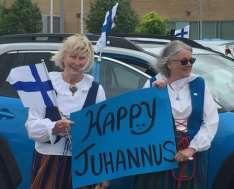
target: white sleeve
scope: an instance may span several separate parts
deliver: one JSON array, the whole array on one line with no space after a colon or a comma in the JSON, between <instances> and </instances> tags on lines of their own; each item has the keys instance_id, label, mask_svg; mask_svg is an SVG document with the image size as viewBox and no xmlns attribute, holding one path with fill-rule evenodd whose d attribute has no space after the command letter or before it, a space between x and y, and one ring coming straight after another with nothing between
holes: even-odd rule
<instances>
[{"instance_id":1,"label":"white sleeve","mask_svg":"<svg viewBox=\"0 0 234 189\"><path fill-rule=\"evenodd\" d=\"M203 122L198 132L191 141L189 147L191 147L195 149L197 151L204 151L208 149L211 145L211 143L217 131L219 119L218 114L217 108L217 104L214 101L210 93L206 87L205 91L204 104Z\"/></svg>"},{"instance_id":2,"label":"white sleeve","mask_svg":"<svg viewBox=\"0 0 234 189\"><path fill-rule=\"evenodd\" d=\"M25 124L25 126L27 130L29 138L31 138L36 141L41 143L46 142L50 140L51 143L54 143L57 136L52 134L52 130L55 125L56 122L52 122L50 119L46 118L44 118L45 116L45 109L41 109L37 108L38 109L29 109L28 116L28 118Z\"/></svg>"},{"instance_id":3,"label":"white sleeve","mask_svg":"<svg viewBox=\"0 0 234 189\"><path fill-rule=\"evenodd\" d=\"M148 79L145 83L143 87L144 88L149 88L150 86L150 79Z\"/></svg>"},{"instance_id":4,"label":"white sleeve","mask_svg":"<svg viewBox=\"0 0 234 189\"><path fill-rule=\"evenodd\" d=\"M102 86L102 85L99 84L99 87L97 92L96 103L102 102L102 101L106 100L105 92Z\"/></svg>"},{"instance_id":5,"label":"white sleeve","mask_svg":"<svg viewBox=\"0 0 234 189\"><path fill-rule=\"evenodd\" d=\"M166 80L166 77L160 73L159 73L155 76L157 80ZM148 79L144 85L143 88L149 88L151 86L150 83L150 79Z\"/></svg>"}]
</instances>

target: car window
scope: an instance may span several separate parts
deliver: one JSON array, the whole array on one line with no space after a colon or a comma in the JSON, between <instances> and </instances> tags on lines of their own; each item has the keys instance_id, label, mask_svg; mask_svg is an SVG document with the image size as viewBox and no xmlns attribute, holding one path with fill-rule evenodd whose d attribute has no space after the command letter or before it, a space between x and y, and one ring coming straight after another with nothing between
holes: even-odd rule
<instances>
[{"instance_id":1,"label":"car window","mask_svg":"<svg viewBox=\"0 0 234 189\"><path fill-rule=\"evenodd\" d=\"M19 63L20 64L23 60L23 58L21 54L15 53L6 53L0 56L0 95L3 96L17 97L17 93L16 92L8 82L6 82L6 79L10 71L15 64L16 66L18 61Z\"/></svg>"},{"instance_id":2,"label":"car window","mask_svg":"<svg viewBox=\"0 0 234 189\"><path fill-rule=\"evenodd\" d=\"M115 62L114 60L102 58L101 62L98 62L99 66L100 66L99 73L94 73L98 70L92 70L92 73L103 86L106 92L107 97L115 96L134 89L141 88L144 84L147 79L146 75L136 69L131 68L127 65L123 65ZM43 61L45 62L47 67L48 71L57 71L60 69L50 60L55 51L46 51L42 52L38 51L13 51L1 55L0 58L0 95L10 97L18 97L17 92L13 88L6 80L7 77L11 69L15 67L26 65L33 63L39 63Z\"/></svg>"},{"instance_id":3,"label":"car window","mask_svg":"<svg viewBox=\"0 0 234 189\"><path fill-rule=\"evenodd\" d=\"M51 61L51 57L53 56L55 52L53 51L49 51L51 52L29 52L31 53L24 52L24 62L26 65L34 63L39 63L44 61L49 72L52 71L59 70L59 68L55 65L53 61Z\"/></svg>"},{"instance_id":4,"label":"car window","mask_svg":"<svg viewBox=\"0 0 234 189\"><path fill-rule=\"evenodd\" d=\"M143 72L138 71L138 70L128 66L128 65L115 62L108 59L102 59L101 63L97 61L97 63L99 66L99 75L98 77L100 82L104 88L107 97L110 97L118 95L128 91L137 89L142 88L144 84L148 78Z\"/></svg>"},{"instance_id":5,"label":"car window","mask_svg":"<svg viewBox=\"0 0 234 189\"><path fill-rule=\"evenodd\" d=\"M195 64L194 63L193 71L197 74L202 75L205 79L209 89L211 92L214 98L222 107L226 111L230 111L234 110L234 84L233 86L234 80L234 61L229 60L222 57L218 55L212 54L196 54L192 56L195 56L197 60Z\"/></svg>"},{"instance_id":6,"label":"car window","mask_svg":"<svg viewBox=\"0 0 234 189\"><path fill-rule=\"evenodd\" d=\"M26 65L33 63L39 63L43 60L46 64L48 71L53 71L58 70L60 69L56 66L54 64L50 59L54 52L52 51L38 52L40 51L11 51L13 52L8 52L1 55L0 58L0 94L1 96L14 97L18 97L17 93L13 88L7 81L6 83L6 79L11 69L15 67Z\"/></svg>"}]
</instances>

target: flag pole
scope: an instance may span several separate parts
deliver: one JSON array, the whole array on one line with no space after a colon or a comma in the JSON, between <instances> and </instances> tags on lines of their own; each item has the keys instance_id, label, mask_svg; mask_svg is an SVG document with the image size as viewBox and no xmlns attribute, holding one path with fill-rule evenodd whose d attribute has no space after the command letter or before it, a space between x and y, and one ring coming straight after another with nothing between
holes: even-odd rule
<instances>
[{"instance_id":1,"label":"flag pole","mask_svg":"<svg viewBox=\"0 0 234 189\"><path fill-rule=\"evenodd\" d=\"M53 33L53 0L50 0L50 33Z\"/></svg>"},{"instance_id":2,"label":"flag pole","mask_svg":"<svg viewBox=\"0 0 234 189\"><path fill-rule=\"evenodd\" d=\"M84 32L83 20L84 10L84 4L83 0L81 0L81 4L80 17L80 31L82 35Z\"/></svg>"},{"instance_id":3,"label":"flag pole","mask_svg":"<svg viewBox=\"0 0 234 189\"><path fill-rule=\"evenodd\" d=\"M45 61L44 59L41 59L41 62L44 68L46 74L49 79L49 73L46 66ZM55 101L57 106L58 106L58 104L55 92L52 92L52 98L54 99L54 103ZM51 82L51 84L52 84L52 83ZM54 87L53 86L53 88L54 88Z\"/></svg>"},{"instance_id":4,"label":"flag pole","mask_svg":"<svg viewBox=\"0 0 234 189\"><path fill-rule=\"evenodd\" d=\"M60 0L60 33L64 33L64 0Z\"/></svg>"},{"instance_id":5,"label":"flag pole","mask_svg":"<svg viewBox=\"0 0 234 189\"><path fill-rule=\"evenodd\" d=\"M44 59L41 59L41 62L43 66L48 77L49 79L49 73L46 66ZM72 143L72 141L70 135L70 134L67 128L66 127L66 132L69 142ZM54 99L56 103L57 107L58 108L58 103L57 98L55 92L52 93L52 94ZM61 119L65 118L64 117L64 116L60 110L58 109L58 111L60 115Z\"/></svg>"},{"instance_id":6,"label":"flag pole","mask_svg":"<svg viewBox=\"0 0 234 189\"><path fill-rule=\"evenodd\" d=\"M203 28L202 21L202 2L203 1L199 0L199 24L200 28L199 26L200 32L200 40L202 40L203 36L202 31L203 33L203 29L202 26Z\"/></svg>"}]
</instances>

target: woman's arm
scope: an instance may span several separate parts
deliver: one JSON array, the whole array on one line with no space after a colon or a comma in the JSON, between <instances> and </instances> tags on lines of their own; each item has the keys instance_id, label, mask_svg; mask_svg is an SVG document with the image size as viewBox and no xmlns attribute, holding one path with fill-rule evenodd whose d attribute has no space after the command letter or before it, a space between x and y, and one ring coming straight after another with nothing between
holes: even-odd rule
<instances>
[{"instance_id":1,"label":"woman's arm","mask_svg":"<svg viewBox=\"0 0 234 189\"><path fill-rule=\"evenodd\" d=\"M28 116L28 118L25 124L29 137L36 141L41 142L45 142L49 141L52 143L53 143L55 139L55 135L52 134L52 129L54 128L55 124L55 122L53 122L49 119L48 118L44 118L45 116L45 109L41 109L37 108L38 109L29 109Z\"/></svg>"},{"instance_id":2,"label":"woman's arm","mask_svg":"<svg viewBox=\"0 0 234 189\"><path fill-rule=\"evenodd\" d=\"M197 151L203 151L208 150L214 137L217 131L219 119L218 115L217 106L212 97L210 93L206 87L205 92L204 101L204 105L203 122L198 132L191 141L189 146Z\"/></svg>"}]
</instances>

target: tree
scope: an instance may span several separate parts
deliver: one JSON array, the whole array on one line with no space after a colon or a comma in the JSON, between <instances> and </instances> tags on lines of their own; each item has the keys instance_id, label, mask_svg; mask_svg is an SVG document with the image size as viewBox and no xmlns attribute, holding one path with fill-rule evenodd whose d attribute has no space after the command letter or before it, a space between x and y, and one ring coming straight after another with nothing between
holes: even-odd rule
<instances>
[{"instance_id":1,"label":"tree","mask_svg":"<svg viewBox=\"0 0 234 189\"><path fill-rule=\"evenodd\" d=\"M41 14L39 9L36 4L32 4L31 0L15 0L15 1L9 9L4 8L4 7L0 8L1 10L0 29L0 33L3 34L24 33L31 33L40 32L42 29L42 23Z\"/></svg>"},{"instance_id":2,"label":"tree","mask_svg":"<svg viewBox=\"0 0 234 189\"><path fill-rule=\"evenodd\" d=\"M7 20L6 17L8 14L8 9L6 9L1 3L0 5L0 33L4 33L1 31L4 31L4 27L5 28L7 24Z\"/></svg>"},{"instance_id":3,"label":"tree","mask_svg":"<svg viewBox=\"0 0 234 189\"><path fill-rule=\"evenodd\" d=\"M167 20L162 18L162 17L155 12L150 12L143 16L143 17L140 21L138 25L136 27L136 32L139 33L150 34L165 35L166 33Z\"/></svg>"},{"instance_id":4,"label":"tree","mask_svg":"<svg viewBox=\"0 0 234 189\"><path fill-rule=\"evenodd\" d=\"M112 32L128 33L133 32L138 21L136 14L135 14L130 5L130 1L128 0L118 0L119 5L117 10L115 24L117 25L113 28ZM99 33L101 32L101 28L105 17L106 12L114 6L117 1L115 0L107 0L109 1L103 0L97 0L93 2L92 2L90 6L91 7L86 22L87 28L89 32L95 33Z\"/></svg>"}]
</instances>

